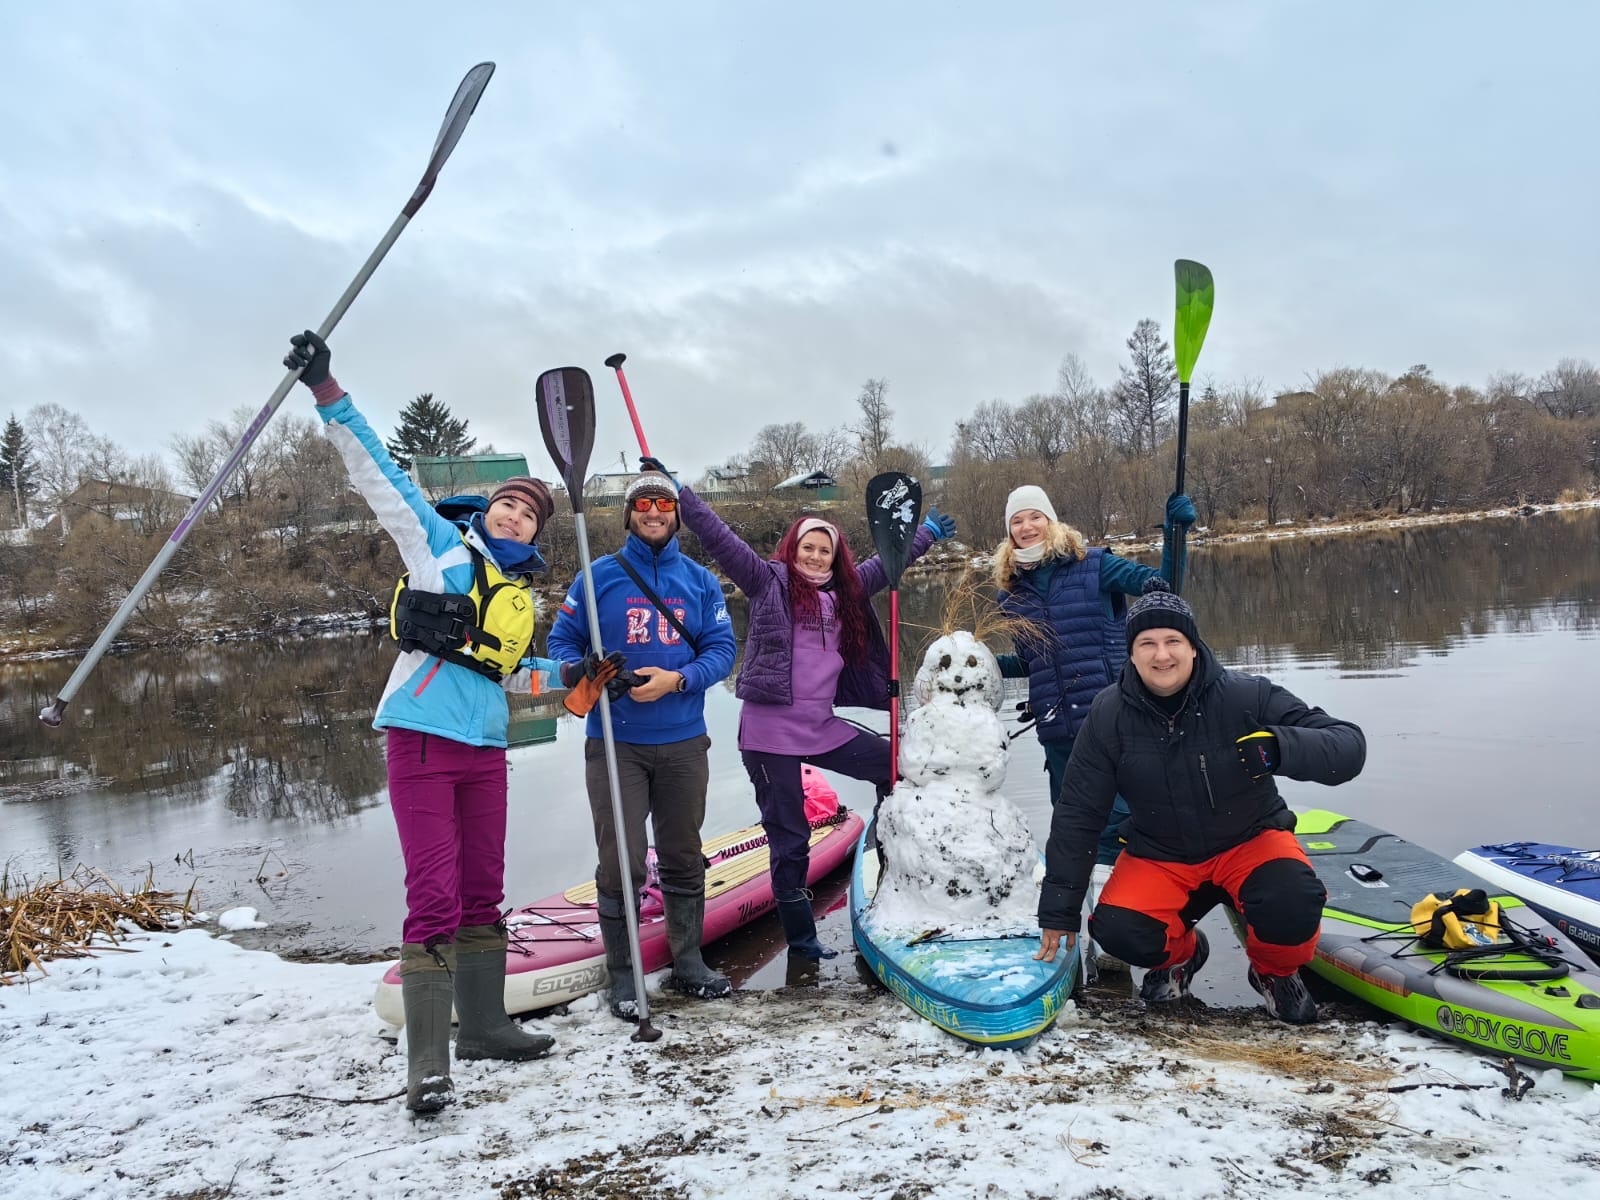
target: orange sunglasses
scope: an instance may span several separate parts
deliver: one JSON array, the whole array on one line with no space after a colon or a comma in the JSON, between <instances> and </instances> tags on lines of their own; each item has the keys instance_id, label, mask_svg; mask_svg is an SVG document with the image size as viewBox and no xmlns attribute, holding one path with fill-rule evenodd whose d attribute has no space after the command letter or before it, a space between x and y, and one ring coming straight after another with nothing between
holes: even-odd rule
<instances>
[{"instance_id":1,"label":"orange sunglasses","mask_svg":"<svg viewBox=\"0 0 1600 1200\"><path fill-rule=\"evenodd\" d=\"M633 499L631 503L632 511L639 513L648 512L653 505L659 512L668 513L675 512L679 504L676 498L657 496L640 496Z\"/></svg>"}]
</instances>

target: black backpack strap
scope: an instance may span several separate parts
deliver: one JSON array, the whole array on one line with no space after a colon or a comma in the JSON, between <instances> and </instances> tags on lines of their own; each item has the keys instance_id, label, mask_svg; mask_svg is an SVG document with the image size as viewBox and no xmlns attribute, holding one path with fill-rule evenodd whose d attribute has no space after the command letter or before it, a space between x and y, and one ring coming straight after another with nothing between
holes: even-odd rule
<instances>
[{"instance_id":1,"label":"black backpack strap","mask_svg":"<svg viewBox=\"0 0 1600 1200\"><path fill-rule=\"evenodd\" d=\"M664 603L653 589L643 579L621 553L611 556L644 594L652 604L666 619L698 657L700 651L697 642L673 611Z\"/></svg>"}]
</instances>

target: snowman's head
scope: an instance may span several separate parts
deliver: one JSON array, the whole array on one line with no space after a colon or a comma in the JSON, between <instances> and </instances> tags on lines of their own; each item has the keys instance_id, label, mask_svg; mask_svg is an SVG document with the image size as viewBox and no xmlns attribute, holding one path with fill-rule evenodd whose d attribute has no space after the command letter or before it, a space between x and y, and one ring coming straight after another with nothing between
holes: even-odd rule
<instances>
[{"instance_id":1,"label":"snowman's head","mask_svg":"<svg viewBox=\"0 0 1600 1200\"><path fill-rule=\"evenodd\" d=\"M952 703L963 706L980 702L997 711L1002 704L1000 668L992 652L968 631L956 631L937 638L927 650L913 685L914 694L919 704Z\"/></svg>"}]
</instances>

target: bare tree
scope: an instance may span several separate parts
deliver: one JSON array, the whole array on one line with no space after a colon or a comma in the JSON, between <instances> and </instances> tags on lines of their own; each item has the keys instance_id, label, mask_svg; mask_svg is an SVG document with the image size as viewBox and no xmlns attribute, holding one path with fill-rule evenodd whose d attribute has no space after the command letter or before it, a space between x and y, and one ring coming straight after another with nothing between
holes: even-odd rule
<instances>
[{"instance_id":1,"label":"bare tree","mask_svg":"<svg viewBox=\"0 0 1600 1200\"><path fill-rule=\"evenodd\" d=\"M868 378L856 400L862 416L852 430L857 439L863 458L869 462L877 462L892 438L891 421L893 413L886 399L888 380L880 378Z\"/></svg>"},{"instance_id":2,"label":"bare tree","mask_svg":"<svg viewBox=\"0 0 1600 1200\"><path fill-rule=\"evenodd\" d=\"M1086 366L1076 353L1067 353L1058 368L1056 390L1068 407L1076 407L1088 396L1100 390Z\"/></svg>"},{"instance_id":3,"label":"bare tree","mask_svg":"<svg viewBox=\"0 0 1600 1200\"><path fill-rule=\"evenodd\" d=\"M1070 447L1072 432L1067 403L1061 395L1040 395L1029 396L1014 413L1012 422L1013 440L1018 457L1037 461L1049 472Z\"/></svg>"},{"instance_id":4,"label":"bare tree","mask_svg":"<svg viewBox=\"0 0 1600 1200\"><path fill-rule=\"evenodd\" d=\"M60 517L63 538L70 532L70 519L66 511L66 500L84 479L85 449L93 436L82 417L54 403L46 403L33 407L26 416L25 429L34 451L35 477L39 495L44 504Z\"/></svg>"},{"instance_id":5,"label":"bare tree","mask_svg":"<svg viewBox=\"0 0 1600 1200\"><path fill-rule=\"evenodd\" d=\"M853 438L849 429L844 426L834 426L814 436L812 460L814 467L836 477L843 472L853 450Z\"/></svg>"},{"instance_id":6,"label":"bare tree","mask_svg":"<svg viewBox=\"0 0 1600 1200\"><path fill-rule=\"evenodd\" d=\"M1176 368L1167 342L1162 339L1159 324L1147 318L1139 321L1126 343L1131 361L1121 369L1119 381L1112 394L1125 447L1131 454L1152 457L1159 444L1177 388Z\"/></svg>"},{"instance_id":7,"label":"bare tree","mask_svg":"<svg viewBox=\"0 0 1600 1200\"><path fill-rule=\"evenodd\" d=\"M211 420L200 435L174 435L171 446L178 463L179 476L188 487L197 492L203 490L236 447L257 415L257 410L242 406L233 410L226 420ZM225 499L246 504L265 492L275 455L272 440L258 437L247 450L229 477L225 492L219 494L218 505Z\"/></svg>"},{"instance_id":8,"label":"bare tree","mask_svg":"<svg viewBox=\"0 0 1600 1200\"><path fill-rule=\"evenodd\" d=\"M1583 419L1600 416L1600 370L1586 359L1563 358L1555 368L1541 376L1534 388L1533 399L1550 415L1564 419Z\"/></svg>"},{"instance_id":9,"label":"bare tree","mask_svg":"<svg viewBox=\"0 0 1600 1200\"><path fill-rule=\"evenodd\" d=\"M966 421L958 422L952 452L952 462L959 452L979 461L992 463L1011 457L1011 411L1004 401L997 399L981 403Z\"/></svg>"},{"instance_id":10,"label":"bare tree","mask_svg":"<svg viewBox=\"0 0 1600 1200\"><path fill-rule=\"evenodd\" d=\"M778 476L786 478L803 470L810 471L814 466L816 440L806 429L804 423L798 421L781 424L769 424L758 432L750 450L750 459L764 461Z\"/></svg>"}]
</instances>

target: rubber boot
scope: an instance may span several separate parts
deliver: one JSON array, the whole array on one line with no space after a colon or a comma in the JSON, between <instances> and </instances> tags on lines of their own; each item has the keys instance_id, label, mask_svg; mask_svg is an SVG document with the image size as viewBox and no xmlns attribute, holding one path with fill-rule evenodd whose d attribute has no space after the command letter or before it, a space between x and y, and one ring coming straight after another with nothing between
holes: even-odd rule
<instances>
[{"instance_id":1,"label":"rubber boot","mask_svg":"<svg viewBox=\"0 0 1600 1200\"><path fill-rule=\"evenodd\" d=\"M454 977L455 1008L459 1024L455 1052L457 1061L489 1059L508 1061L527 1061L545 1056L555 1044L552 1036L528 1032L506 1015L504 1000L507 948L507 937L504 925L462 926L456 933L456 967Z\"/></svg>"},{"instance_id":2,"label":"rubber boot","mask_svg":"<svg viewBox=\"0 0 1600 1200\"><path fill-rule=\"evenodd\" d=\"M400 966L408 1064L406 1107L417 1114L434 1114L454 1100L450 1075L450 1034L453 993L451 960L455 951L451 943L438 943L431 950L421 944L407 943L402 946Z\"/></svg>"},{"instance_id":3,"label":"rubber boot","mask_svg":"<svg viewBox=\"0 0 1600 1200\"><path fill-rule=\"evenodd\" d=\"M706 966L701 953L705 899L704 894L684 895L663 892L668 941L673 965L669 986L680 993L702 999L718 998L730 995L732 988L731 980Z\"/></svg>"},{"instance_id":4,"label":"rubber boot","mask_svg":"<svg viewBox=\"0 0 1600 1200\"><path fill-rule=\"evenodd\" d=\"M612 1014L623 1020L638 1021L637 999L632 970L631 950L621 897L602 894L597 897L600 927L609 977L608 1005Z\"/></svg>"},{"instance_id":5,"label":"rubber boot","mask_svg":"<svg viewBox=\"0 0 1600 1200\"><path fill-rule=\"evenodd\" d=\"M835 957L838 952L823 946L817 938L815 918L808 894L802 890L776 897L779 919L787 941L790 954L803 956L812 959L827 959Z\"/></svg>"}]
</instances>

